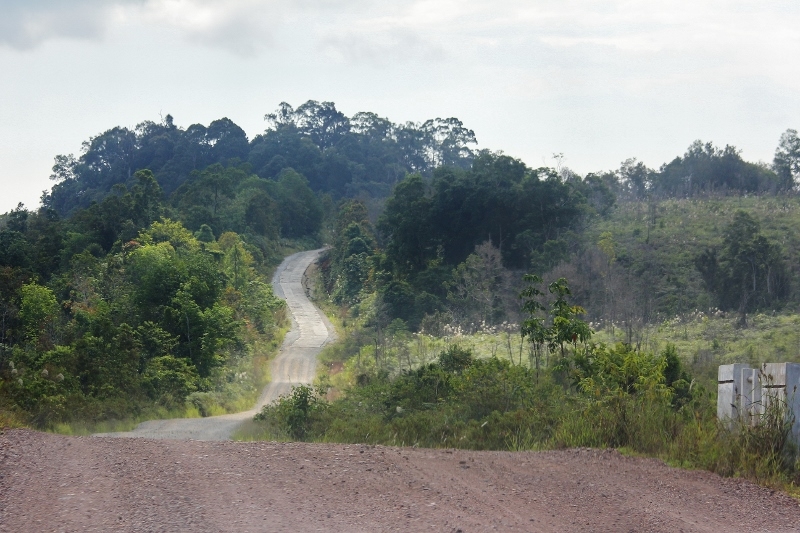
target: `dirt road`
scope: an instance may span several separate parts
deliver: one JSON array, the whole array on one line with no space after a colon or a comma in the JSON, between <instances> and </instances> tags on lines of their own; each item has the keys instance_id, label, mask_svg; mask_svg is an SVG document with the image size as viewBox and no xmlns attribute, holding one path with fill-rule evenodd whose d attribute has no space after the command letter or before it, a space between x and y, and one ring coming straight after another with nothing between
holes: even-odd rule
<instances>
[{"instance_id":1,"label":"dirt road","mask_svg":"<svg viewBox=\"0 0 800 533\"><path fill-rule=\"evenodd\" d=\"M358 532L403 531L470 532L499 531L569 532L573 531L654 532L787 532L800 530L800 507L791 497L738 480L724 479L710 473L677 470L650 459L626 458L614 451L582 450L547 452L477 452L320 444L254 442L250 443L70 437L14 429L0 436L0 532L98 531L151 532L159 531L214 532Z\"/></svg>"},{"instance_id":2,"label":"dirt road","mask_svg":"<svg viewBox=\"0 0 800 533\"><path fill-rule=\"evenodd\" d=\"M311 383L316 375L316 357L324 345L333 338L333 328L322 313L309 300L304 289L303 278L307 269L318 257L322 250L315 250L295 254L286 258L278 268L273 278L273 288L277 296L285 299L290 311L292 326L284 341L280 353L272 363L271 369L272 381L264 390L256 406L251 410L233 414L203 418L153 420L142 423L130 432L104 433L99 436L194 440L229 440L236 428L245 420L254 416L262 406L289 392L293 385Z\"/></svg>"}]
</instances>

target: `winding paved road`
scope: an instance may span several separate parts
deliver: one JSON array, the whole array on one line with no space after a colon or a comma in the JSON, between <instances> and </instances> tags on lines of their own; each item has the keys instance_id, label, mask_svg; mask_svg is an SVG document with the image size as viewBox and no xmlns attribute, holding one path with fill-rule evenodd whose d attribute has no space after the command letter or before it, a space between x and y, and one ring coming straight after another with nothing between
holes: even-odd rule
<instances>
[{"instance_id":1,"label":"winding paved road","mask_svg":"<svg viewBox=\"0 0 800 533\"><path fill-rule=\"evenodd\" d=\"M252 417L266 404L291 391L293 385L313 383L316 373L316 357L324 345L334 339L333 327L324 315L307 297L303 283L304 274L324 249L296 253L284 259L273 277L273 287L276 295L286 300L291 316L292 326L285 338L279 354L271 364L272 381L264 390L253 409L233 414L203 418L189 418L145 421L129 432L103 433L96 436L129 437L187 440L229 440L237 427L245 420Z\"/></svg>"}]
</instances>

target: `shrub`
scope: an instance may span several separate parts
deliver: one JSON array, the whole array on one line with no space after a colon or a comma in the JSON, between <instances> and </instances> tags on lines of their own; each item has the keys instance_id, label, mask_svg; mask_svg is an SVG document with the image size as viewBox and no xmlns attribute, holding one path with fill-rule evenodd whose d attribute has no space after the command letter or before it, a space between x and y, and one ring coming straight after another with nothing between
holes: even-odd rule
<instances>
[{"instance_id":1,"label":"shrub","mask_svg":"<svg viewBox=\"0 0 800 533\"><path fill-rule=\"evenodd\" d=\"M256 421L269 421L273 427L283 431L292 438L298 440L304 440L309 433L312 416L315 412L325 408L326 404L322 398L322 391L313 388L306 385L293 387L290 395L278 399L275 403L265 406L260 413L255 416Z\"/></svg>"}]
</instances>

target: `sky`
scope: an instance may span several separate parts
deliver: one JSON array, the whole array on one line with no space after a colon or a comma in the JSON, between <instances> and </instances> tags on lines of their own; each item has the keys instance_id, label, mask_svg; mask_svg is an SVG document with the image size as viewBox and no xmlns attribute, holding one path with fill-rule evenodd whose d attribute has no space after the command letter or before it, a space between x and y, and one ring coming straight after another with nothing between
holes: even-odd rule
<instances>
[{"instance_id":1,"label":"sky","mask_svg":"<svg viewBox=\"0 0 800 533\"><path fill-rule=\"evenodd\" d=\"M296 107L307 100L332 101L347 116L369 110L397 122L456 117L475 132L480 148L500 150L533 166L555 166L554 154L563 154L561 164L580 174L617 168L632 156L655 168L683 153L695 139L739 147L745 160L771 162L781 133L789 128L800 129L800 7L797 1L683 0L659 1L581 0L231 0L0 0L0 214L21 203L36 208L43 190L48 189L53 158L60 153L80 155L82 142L115 126L131 126L171 114L180 128L228 116L252 137L265 129L264 116L285 101Z\"/></svg>"}]
</instances>

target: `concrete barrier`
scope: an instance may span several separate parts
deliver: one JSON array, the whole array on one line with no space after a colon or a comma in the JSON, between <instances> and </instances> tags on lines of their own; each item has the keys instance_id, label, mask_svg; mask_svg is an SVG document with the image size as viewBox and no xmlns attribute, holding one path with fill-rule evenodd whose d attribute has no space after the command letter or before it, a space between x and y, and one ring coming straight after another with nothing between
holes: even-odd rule
<instances>
[{"instance_id":1,"label":"concrete barrier","mask_svg":"<svg viewBox=\"0 0 800 533\"><path fill-rule=\"evenodd\" d=\"M800 389L800 363L765 363L759 368L753 368L745 364L720 365L718 373L718 394L717 415L719 420L732 424L739 421L751 425L757 425L768 408L776 402L786 406L788 415L793 418L792 435L795 442L800 443Z\"/></svg>"}]
</instances>

